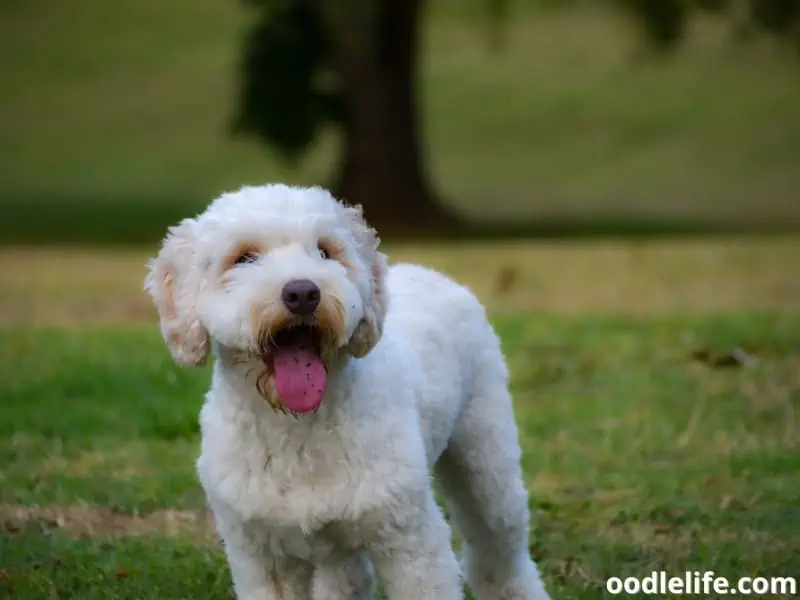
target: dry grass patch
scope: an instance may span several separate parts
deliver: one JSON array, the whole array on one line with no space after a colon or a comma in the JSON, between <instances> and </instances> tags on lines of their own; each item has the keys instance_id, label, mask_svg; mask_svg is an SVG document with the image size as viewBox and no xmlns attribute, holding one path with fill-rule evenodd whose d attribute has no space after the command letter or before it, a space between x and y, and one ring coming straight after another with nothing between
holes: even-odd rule
<instances>
[{"instance_id":1,"label":"dry grass patch","mask_svg":"<svg viewBox=\"0 0 800 600\"><path fill-rule=\"evenodd\" d=\"M46 506L25 506L9 504L0 504L0 521L3 531L8 534L16 534L32 526L37 526L44 530L55 530L73 537L89 537L131 535L135 536L146 535L172 538L177 537L189 537L198 542L210 544L218 540L214 523L209 511L201 511L166 509L157 510L145 515L120 513L104 507L50 505Z\"/></svg>"},{"instance_id":2,"label":"dry grass patch","mask_svg":"<svg viewBox=\"0 0 800 600\"><path fill-rule=\"evenodd\" d=\"M534 311L561 313L651 314L678 312L721 312L752 309L795 308L800 302L800 278L796 269L800 253L800 237L788 237L666 241L550 243L528 242L438 245L404 245L387 248L393 260L419 262L443 270L473 288L493 313L516 313ZM29 326L155 323L156 315L142 289L146 261L156 248L130 250L114 249L91 250L11 247L0 249L0 326Z\"/></svg>"}]
</instances>

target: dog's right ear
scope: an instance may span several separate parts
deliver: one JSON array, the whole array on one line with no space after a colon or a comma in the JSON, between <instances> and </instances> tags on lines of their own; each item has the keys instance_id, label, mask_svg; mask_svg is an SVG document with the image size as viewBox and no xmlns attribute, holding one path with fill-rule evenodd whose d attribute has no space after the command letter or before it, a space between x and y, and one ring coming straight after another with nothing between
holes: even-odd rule
<instances>
[{"instance_id":1,"label":"dog's right ear","mask_svg":"<svg viewBox=\"0 0 800 600\"><path fill-rule=\"evenodd\" d=\"M209 351L209 335L196 314L195 305L196 299L201 287L202 279L199 266L195 258L195 230L197 223L194 219L186 219L170 229L158 255L148 263L149 271L145 281L145 289L151 296L159 315L161 332L174 360L185 365L201 365L206 361Z\"/></svg>"}]
</instances>

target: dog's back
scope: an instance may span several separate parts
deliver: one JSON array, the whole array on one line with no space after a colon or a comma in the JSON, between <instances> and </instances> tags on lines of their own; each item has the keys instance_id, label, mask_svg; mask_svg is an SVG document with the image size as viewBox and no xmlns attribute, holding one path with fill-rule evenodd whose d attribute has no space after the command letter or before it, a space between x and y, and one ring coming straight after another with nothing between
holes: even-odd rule
<instances>
[{"instance_id":1,"label":"dog's back","mask_svg":"<svg viewBox=\"0 0 800 600\"><path fill-rule=\"evenodd\" d=\"M387 279L389 307L384 330L389 339L405 339L418 365L410 370L408 383L413 386L415 380L423 382L418 388L416 394L421 421L426 433L430 463L435 462L447 444L458 419L488 370L493 379L503 381L507 377L498 339L488 322L484 308L471 291L439 272L418 265L400 264L390 267Z\"/></svg>"},{"instance_id":2,"label":"dog's back","mask_svg":"<svg viewBox=\"0 0 800 600\"><path fill-rule=\"evenodd\" d=\"M488 321L483 307L470 291L441 274L426 268L410 265L398 265L391 269L388 276L389 308L386 324L391 338L404 337L413 348L422 378L409 377L409 385L415 386L421 424L428 448L428 457L462 538L465 573L475 595L481 599L503 597L531 600L547 598L536 567L528 554L528 498L520 467L521 454L508 384L508 371L498 338Z\"/></svg>"}]
</instances>

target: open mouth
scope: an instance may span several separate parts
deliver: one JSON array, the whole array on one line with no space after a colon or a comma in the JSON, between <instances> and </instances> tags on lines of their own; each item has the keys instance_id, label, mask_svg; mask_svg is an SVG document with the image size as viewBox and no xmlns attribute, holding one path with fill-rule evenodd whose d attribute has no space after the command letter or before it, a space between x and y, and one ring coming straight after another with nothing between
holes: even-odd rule
<instances>
[{"instance_id":1,"label":"open mouth","mask_svg":"<svg viewBox=\"0 0 800 600\"><path fill-rule=\"evenodd\" d=\"M322 331L318 326L302 324L284 327L275 333L264 350L262 358L268 370L274 374L275 390L283 407L294 413L305 413L317 410L323 399L327 382L327 372L322 356Z\"/></svg>"}]
</instances>

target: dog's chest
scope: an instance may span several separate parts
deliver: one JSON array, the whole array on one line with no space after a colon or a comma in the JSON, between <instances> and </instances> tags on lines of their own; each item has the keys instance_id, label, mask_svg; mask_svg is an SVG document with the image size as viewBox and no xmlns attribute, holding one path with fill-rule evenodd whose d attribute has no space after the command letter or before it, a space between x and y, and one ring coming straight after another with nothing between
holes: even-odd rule
<instances>
[{"instance_id":1,"label":"dog's chest","mask_svg":"<svg viewBox=\"0 0 800 600\"><path fill-rule=\"evenodd\" d=\"M250 526L260 528L264 537L265 546L273 556L290 556L314 562L323 562L332 556L349 553L363 547L363 540L358 533L357 524L343 521L332 521L312 532L305 532L299 527L275 527L260 521L254 521Z\"/></svg>"},{"instance_id":2,"label":"dog's chest","mask_svg":"<svg viewBox=\"0 0 800 600\"><path fill-rule=\"evenodd\" d=\"M365 514L375 506L376 499L381 497L381 485L367 461L357 460L362 454L356 451L337 434L328 435L322 444L311 438L299 442L295 439L285 439L283 444L266 444L253 432L242 432L227 439L204 440L202 453L198 463L200 479L210 498L221 502L243 521L260 524L270 533L270 545L286 545L285 552L293 555L324 554L334 547L356 547L359 543L359 526Z\"/></svg>"}]
</instances>

